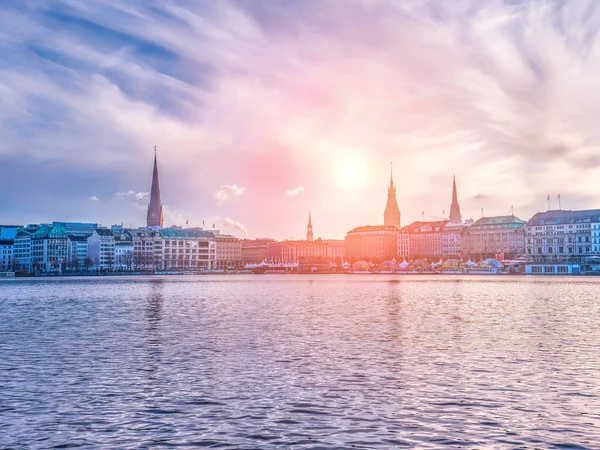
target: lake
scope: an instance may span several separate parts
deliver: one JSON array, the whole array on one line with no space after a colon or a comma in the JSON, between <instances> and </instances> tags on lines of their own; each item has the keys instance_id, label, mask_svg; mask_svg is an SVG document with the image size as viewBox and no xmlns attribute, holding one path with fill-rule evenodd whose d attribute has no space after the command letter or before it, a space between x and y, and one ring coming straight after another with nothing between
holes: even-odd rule
<instances>
[{"instance_id":1,"label":"lake","mask_svg":"<svg viewBox=\"0 0 600 450\"><path fill-rule=\"evenodd\" d=\"M0 280L0 448L146 448L150 447L267 448L485 448L600 448L600 278L563 278L340 275L232 275L224 276L115 277Z\"/></svg>"}]
</instances>

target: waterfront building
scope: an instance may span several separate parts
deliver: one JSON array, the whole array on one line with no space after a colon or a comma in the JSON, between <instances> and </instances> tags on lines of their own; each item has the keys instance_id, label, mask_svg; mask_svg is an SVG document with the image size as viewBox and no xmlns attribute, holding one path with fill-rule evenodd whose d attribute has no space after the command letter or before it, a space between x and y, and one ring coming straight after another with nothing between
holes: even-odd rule
<instances>
[{"instance_id":1,"label":"waterfront building","mask_svg":"<svg viewBox=\"0 0 600 450\"><path fill-rule=\"evenodd\" d=\"M132 238L133 248L133 268L137 271L150 271L160 267L162 251L162 246L161 239L156 230L145 228L139 228L137 229L127 229Z\"/></svg>"},{"instance_id":2,"label":"waterfront building","mask_svg":"<svg viewBox=\"0 0 600 450\"><path fill-rule=\"evenodd\" d=\"M365 260L375 262L381 262L395 258L398 254L398 235L400 231L396 225L380 225L376 226L363 226L354 228L347 233L345 240L346 259L352 262L361 260Z\"/></svg>"},{"instance_id":3,"label":"waterfront building","mask_svg":"<svg viewBox=\"0 0 600 450\"><path fill-rule=\"evenodd\" d=\"M27 225L29 226L17 229L15 236L13 250L13 263L15 272L29 272L32 270L31 247L32 236L35 231L39 229L39 225Z\"/></svg>"},{"instance_id":4,"label":"waterfront building","mask_svg":"<svg viewBox=\"0 0 600 450\"><path fill-rule=\"evenodd\" d=\"M161 201L158 170L157 164L156 147L155 148L154 162L150 196L150 198L147 215L147 227L163 227L163 210Z\"/></svg>"},{"instance_id":5,"label":"waterfront building","mask_svg":"<svg viewBox=\"0 0 600 450\"><path fill-rule=\"evenodd\" d=\"M271 244L275 242L275 240L270 238L259 238L257 239L245 239L241 240L241 258L243 263L258 264L267 260L269 253L269 248Z\"/></svg>"},{"instance_id":6,"label":"waterfront building","mask_svg":"<svg viewBox=\"0 0 600 450\"><path fill-rule=\"evenodd\" d=\"M462 237L464 232L472 223L472 221L463 223L458 223L451 220L442 228L441 239L441 256L444 260L449 259L460 259L462 254Z\"/></svg>"},{"instance_id":7,"label":"waterfront building","mask_svg":"<svg viewBox=\"0 0 600 450\"><path fill-rule=\"evenodd\" d=\"M113 225L111 228L115 241L115 252L113 269L117 271L131 271L134 267L134 252L133 239L131 233L120 225Z\"/></svg>"},{"instance_id":8,"label":"waterfront building","mask_svg":"<svg viewBox=\"0 0 600 450\"><path fill-rule=\"evenodd\" d=\"M31 234L30 251L30 269L45 272L59 272L67 268L68 256L67 250L68 246L68 236L66 230L60 225L55 226L44 224Z\"/></svg>"},{"instance_id":9,"label":"waterfront building","mask_svg":"<svg viewBox=\"0 0 600 450\"><path fill-rule=\"evenodd\" d=\"M409 251L408 256L412 259L438 259L442 257L442 232L445 226L450 221L446 220L439 221L420 221L414 222L403 228L401 232L404 236L401 241L406 242L408 239L408 245Z\"/></svg>"},{"instance_id":10,"label":"waterfront building","mask_svg":"<svg viewBox=\"0 0 600 450\"><path fill-rule=\"evenodd\" d=\"M68 234L67 248L68 262L68 268L72 270L79 270L83 268L88 269L92 266L88 258L88 238L84 236Z\"/></svg>"},{"instance_id":11,"label":"waterfront building","mask_svg":"<svg viewBox=\"0 0 600 450\"><path fill-rule=\"evenodd\" d=\"M523 255L525 251L525 237L524 230L526 222L513 215L506 216L484 217L476 221L462 233L462 254L464 259L481 260L488 258L511 259L515 259Z\"/></svg>"},{"instance_id":12,"label":"waterfront building","mask_svg":"<svg viewBox=\"0 0 600 450\"><path fill-rule=\"evenodd\" d=\"M240 239L230 235L221 234L217 232L218 233L213 233L215 238L216 248L215 268L221 270L232 268L236 268L241 265L242 257L241 243Z\"/></svg>"},{"instance_id":13,"label":"waterfront building","mask_svg":"<svg viewBox=\"0 0 600 450\"><path fill-rule=\"evenodd\" d=\"M115 239L112 230L99 228L93 231L92 235L87 238L88 248L88 256L91 260L93 265L93 269L98 270L112 270L115 260Z\"/></svg>"},{"instance_id":14,"label":"waterfront building","mask_svg":"<svg viewBox=\"0 0 600 450\"><path fill-rule=\"evenodd\" d=\"M396 195L396 189L394 185L393 177L393 173L391 169L390 174L390 182L388 188L388 194L386 206L384 213L384 225L389 226L401 227L401 214L398 205Z\"/></svg>"},{"instance_id":15,"label":"waterfront building","mask_svg":"<svg viewBox=\"0 0 600 450\"><path fill-rule=\"evenodd\" d=\"M16 225L0 225L0 272L7 271L14 271L14 262L13 258L14 244L17 232L20 226Z\"/></svg>"},{"instance_id":16,"label":"waterfront building","mask_svg":"<svg viewBox=\"0 0 600 450\"><path fill-rule=\"evenodd\" d=\"M184 270L209 269L213 268L216 258L216 240L213 233L198 228L184 229L174 227L172 228L157 230L157 235L159 239L157 247L160 251L159 256L159 269L164 270L177 269Z\"/></svg>"},{"instance_id":17,"label":"waterfront building","mask_svg":"<svg viewBox=\"0 0 600 450\"><path fill-rule=\"evenodd\" d=\"M9 239L5 239L0 236L0 272L13 271L14 266L13 263L13 256L14 240Z\"/></svg>"},{"instance_id":18,"label":"waterfront building","mask_svg":"<svg viewBox=\"0 0 600 450\"><path fill-rule=\"evenodd\" d=\"M584 262L588 257L600 255L600 209L591 210L558 210L539 212L530 219L525 228L525 253L528 258L538 262L555 261Z\"/></svg>"},{"instance_id":19,"label":"waterfront building","mask_svg":"<svg viewBox=\"0 0 600 450\"><path fill-rule=\"evenodd\" d=\"M345 256L345 240L323 239L319 238L311 241L297 240L288 240L277 242L272 242L269 246L267 260L277 263L301 263L305 264L330 263L342 263Z\"/></svg>"}]
</instances>

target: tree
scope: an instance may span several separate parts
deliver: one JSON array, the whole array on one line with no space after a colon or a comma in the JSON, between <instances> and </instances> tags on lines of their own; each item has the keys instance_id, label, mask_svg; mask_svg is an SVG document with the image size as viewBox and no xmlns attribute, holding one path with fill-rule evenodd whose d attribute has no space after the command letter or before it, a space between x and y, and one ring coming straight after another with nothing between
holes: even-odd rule
<instances>
[{"instance_id":1,"label":"tree","mask_svg":"<svg viewBox=\"0 0 600 450\"><path fill-rule=\"evenodd\" d=\"M83 263L85 270L89 270L90 268L93 264L93 259L89 256L88 256L84 259L84 263Z\"/></svg>"}]
</instances>

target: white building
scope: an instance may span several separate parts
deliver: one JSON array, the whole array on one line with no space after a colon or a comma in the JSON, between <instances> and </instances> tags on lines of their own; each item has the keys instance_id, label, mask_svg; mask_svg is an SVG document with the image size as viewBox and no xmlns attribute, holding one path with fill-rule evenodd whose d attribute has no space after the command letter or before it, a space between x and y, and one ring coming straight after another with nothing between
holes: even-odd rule
<instances>
[{"instance_id":1,"label":"white building","mask_svg":"<svg viewBox=\"0 0 600 450\"><path fill-rule=\"evenodd\" d=\"M88 255L93 264L93 269L98 270L112 270L113 268L115 257L115 240L112 231L108 229L95 229L92 234L92 235L87 238L88 248Z\"/></svg>"},{"instance_id":2,"label":"white building","mask_svg":"<svg viewBox=\"0 0 600 450\"><path fill-rule=\"evenodd\" d=\"M158 239L156 247L158 251L158 268L162 270L176 269L181 270L185 270L210 269L214 268L216 259L216 240L214 234L200 229L192 229L171 228L157 230Z\"/></svg>"},{"instance_id":3,"label":"white building","mask_svg":"<svg viewBox=\"0 0 600 450\"><path fill-rule=\"evenodd\" d=\"M560 210L541 212L534 215L528 222L525 228L525 254L534 261L561 260L573 262L579 262L590 256L596 256L600 254L600 242L596 243L600 238L600 209L575 211L567 210Z\"/></svg>"}]
</instances>

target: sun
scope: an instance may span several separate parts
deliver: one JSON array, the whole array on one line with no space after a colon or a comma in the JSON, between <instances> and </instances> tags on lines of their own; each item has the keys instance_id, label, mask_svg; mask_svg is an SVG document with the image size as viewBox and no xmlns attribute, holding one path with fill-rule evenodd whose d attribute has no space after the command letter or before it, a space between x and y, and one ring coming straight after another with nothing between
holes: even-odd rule
<instances>
[{"instance_id":1,"label":"sun","mask_svg":"<svg viewBox=\"0 0 600 450\"><path fill-rule=\"evenodd\" d=\"M335 180L339 186L345 189L359 189L364 186L366 179L366 168L364 160L357 156L345 156L339 160L335 166Z\"/></svg>"}]
</instances>

